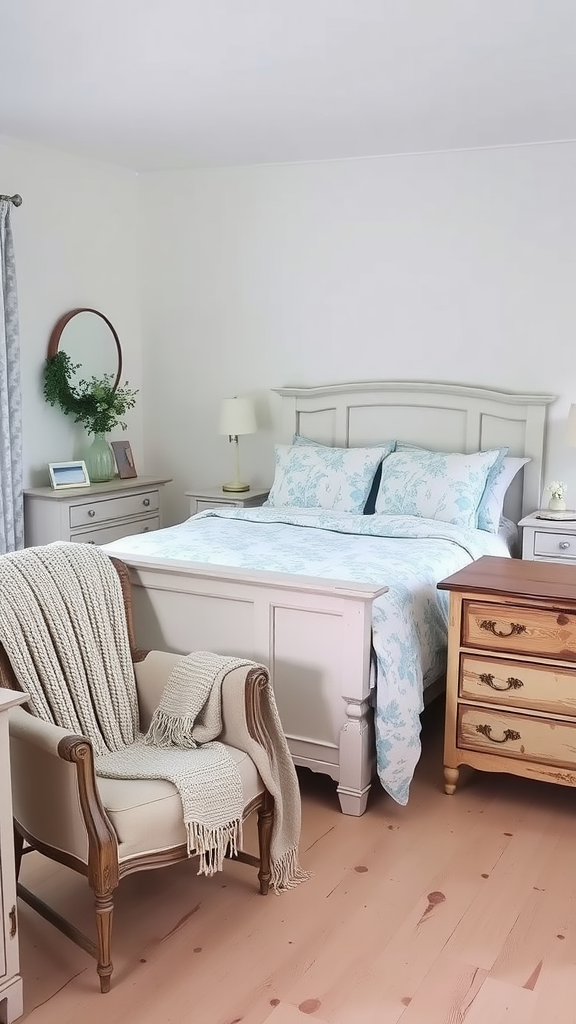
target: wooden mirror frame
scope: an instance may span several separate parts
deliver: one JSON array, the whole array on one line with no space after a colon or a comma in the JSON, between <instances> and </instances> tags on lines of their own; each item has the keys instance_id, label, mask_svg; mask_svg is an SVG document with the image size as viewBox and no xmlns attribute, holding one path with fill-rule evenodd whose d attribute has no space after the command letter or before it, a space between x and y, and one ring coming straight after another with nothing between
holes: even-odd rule
<instances>
[{"instance_id":1,"label":"wooden mirror frame","mask_svg":"<svg viewBox=\"0 0 576 1024\"><path fill-rule=\"evenodd\" d=\"M62 315L56 323L50 335L48 349L48 359L52 358L58 353L60 340L62 333L69 322L78 314L84 312L89 312L94 314L101 318L108 326L113 336L116 345L118 360L118 370L112 388L114 392L118 386L120 380L122 369L122 351L120 341L117 333L111 321L101 312L93 308L87 307L79 307L73 309Z\"/></svg>"}]
</instances>

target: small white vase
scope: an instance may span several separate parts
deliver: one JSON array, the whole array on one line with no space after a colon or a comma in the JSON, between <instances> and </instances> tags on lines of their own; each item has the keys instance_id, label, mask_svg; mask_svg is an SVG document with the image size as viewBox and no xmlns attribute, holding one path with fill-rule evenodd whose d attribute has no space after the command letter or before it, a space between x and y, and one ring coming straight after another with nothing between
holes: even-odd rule
<instances>
[{"instance_id":1,"label":"small white vase","mask_svg":"<svg viewBox=\"0 0 576 1024\"><path fill-rule=\"evenodd\" d=\"M566 510L566 502L564 498L552 497L549 499L548 508L551 510L558 511L562 511Z\"/></svg>"}]
</instances>

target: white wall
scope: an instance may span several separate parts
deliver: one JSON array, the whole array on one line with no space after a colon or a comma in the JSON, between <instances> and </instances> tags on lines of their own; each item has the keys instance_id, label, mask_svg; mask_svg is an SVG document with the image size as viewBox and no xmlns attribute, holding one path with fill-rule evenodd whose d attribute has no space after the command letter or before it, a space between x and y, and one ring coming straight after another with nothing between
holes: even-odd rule
<instances>
[{"instance_id":1,"label":"white wall","mask_svg":"<svg viewBox=\"0 0 576 1024\"><path fill-rule=\"evenodd\" d=\"M101 309L115 325L123 347L124 373L134 388L141 388L142 372L140 306L140 280L136 174L6 139L0 139L0 191L6 194L21 193L24 205L12 212L19 299L23 406L24 486L48 484L47 462L78 457L86 436L61 411L46 404L42 395L42 374L51 328L63 312L78 305ZM142 440L143 395L131 415L127 432L141 469L143 453Z\"/></svg>"},{"instance_id":2,"label":"white wall","mask_svg":"<svg viewBox=\"0 0 576 1024\"><path fill-rule=\"evenodd\" d=\"M546 479L559 476L569 481L572 500L576 504L576 451L565 447L562 434L569 403L576 400L576 144L537 146L308 164L150 174L140 178L142 240L147 253L144 275L143 328L147 395L144 438L151 469L174 475L170 520L182 519L188 509L182 495L187 486L220 482L232 474L228 442L217 435L218 403L224 395L259 395L261 423L267 425L270 387L383 378L434 379L557 394L559 399L551 409ZM271 435L267 431L241 439L242 468L253 482L267 482L272 474Z\"/></svg>"},{"instance_id":3,"label":"white wall","mask_svg":"<svg viewBox=\"0 0 576 1024\"><path fill-rule=\"evenodd\" d=\"M41 398L42 370L50 328L63 311L77 305L95 305L116 324L124 349L124 376L141 391L125 436L131 440L139 472L167 472L176 480L169 492L168 522L187 515L186 487L228 479L233 469L228 441L216 433L220 397L236 394L256 394L263 431L240 441L243 472L256 484L269 482L272 471L269 388L286 384L386 378L440 379L559 394L551 412L546 478L564 477L576 504L576 452L563 444L564 419L570 402L576 399L576 190L576 146L571 144L295 165L238 168L142 176L48 150L0 139L0 191L22 193L25 204L13 212L21 322L25 483L47 483L46 462L78 455L79 430Z\"/></svg>"}]
</instances>

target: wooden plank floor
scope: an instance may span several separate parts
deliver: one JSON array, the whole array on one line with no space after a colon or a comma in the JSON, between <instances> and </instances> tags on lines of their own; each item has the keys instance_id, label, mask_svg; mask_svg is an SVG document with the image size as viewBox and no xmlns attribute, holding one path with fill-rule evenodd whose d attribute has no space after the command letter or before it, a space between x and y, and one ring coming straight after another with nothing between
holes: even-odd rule
<instances>
[{"instance_id":1,"label":"wooden plank floor","mask_svg":"<svg viewBox=\"0 0 576 1024\"><path fill-rule=\"evenodd\" d=\"M252 869L231 862L216 879L198 878L192 863L131 876L119 887L116 902L112 991L100 996L94 961L21 903L20 936L26 1024L181 1024L306 1024L501 1024L576 1024L576 791L509 776L470 773L453 798L444 795L442 783L442 709L434 706L425 714L423 752L407 808L397 807L378 786L362 819L341 816L331 780L302 772L303 814L302 862L314 875L307 883L282 896L259 897ZM87 931L92 929L91 900L85 881L32 853L24 859L22 880ZM254 829L250 824L246 834L254 847Z\"/></svg>"}]
</instances>

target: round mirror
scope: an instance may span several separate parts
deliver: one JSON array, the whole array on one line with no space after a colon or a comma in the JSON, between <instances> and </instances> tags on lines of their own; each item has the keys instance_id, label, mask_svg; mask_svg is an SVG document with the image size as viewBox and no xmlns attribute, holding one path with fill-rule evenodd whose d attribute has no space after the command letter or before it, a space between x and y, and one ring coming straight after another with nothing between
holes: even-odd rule
<instances>
[{"instance_id":1,"label":"round mirror","mask_svg":"<svg viewBox=\"0 0 576 1024\"><path fill-rule=\"evenodd\" d=\"M79 380L89 381L93 377L100 379L107 375L112 377L114 391L118 385L122 368L122 355L120 342L116 330L106 316L97 310L89 308L78 308L69 311L58 320L51 334L48 349L48 358L52 358L59 351L65 351L74 365L78 367L71 379L72 389Z\"/></svg>"}]
</instances>

